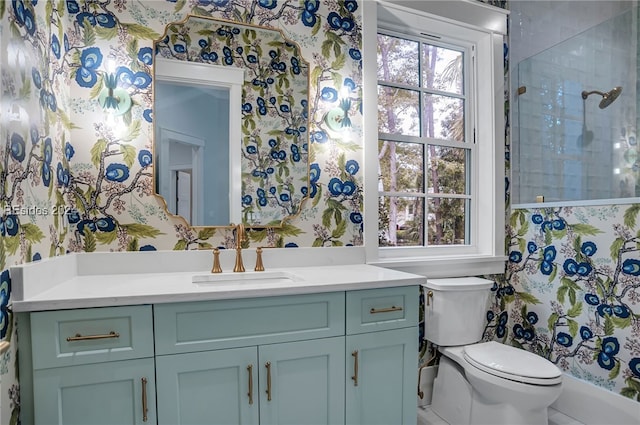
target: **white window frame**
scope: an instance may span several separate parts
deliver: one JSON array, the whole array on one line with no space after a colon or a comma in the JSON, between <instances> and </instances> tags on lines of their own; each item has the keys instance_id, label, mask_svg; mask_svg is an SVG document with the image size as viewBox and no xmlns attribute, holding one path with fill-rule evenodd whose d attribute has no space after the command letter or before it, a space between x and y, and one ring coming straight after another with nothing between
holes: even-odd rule
<instances>
[{"instance_id":1,"label":"white window frame","mask_svg":"<svg viewBox=\"0 0 640 425\"><path fill-rule=\"evenodd\" d=\"M445 2L431 2L387 1L363 2L363 20L366 24L363 29L363 98L365 177L365 207L364 211L366 263L425 275L429 277L448 277L498 273L503 273L506 259L504 236L505 213L504 190L505 179L504 158L505 125L504 118L504 97L505 89L503 55L504 32L506 28L506 11L474 1L452 0ZM378 191L377 54L377 38L378 26L383 29L418 37L424 32L458 40L461 45L473 45L475 49L475 71L471 77L469 113L473 114L475 125L476 154L469 166L472 196L470 245L458 245L415 247L378 247ZM467 21L461 23L461 15Z\"/></svg>"}]
</instances>

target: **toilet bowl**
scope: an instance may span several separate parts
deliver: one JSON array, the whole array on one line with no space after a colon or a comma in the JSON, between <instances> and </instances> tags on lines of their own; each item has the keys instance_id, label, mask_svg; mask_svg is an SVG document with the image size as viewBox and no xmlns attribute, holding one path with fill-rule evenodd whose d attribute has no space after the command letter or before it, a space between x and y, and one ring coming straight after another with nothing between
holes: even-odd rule
<instances>
[{"instance_id":1,"label":"toilet bowl","mask_svg":"<svg viewBox=\"0 0 640 425\"><path fill-rule=\"evenodd\" d=\"M494 341L480 342L484 325L484 315L492 282L484 279L472 278L428 280L425 286L427 304L425 308L425 338L438 346L441 355L438 372L433 388L432 410L452 425L490 424L495 425L548 425L547 407L559 397L562 390L561 371L551 362L533 353ZM450 316L456 317L449 321Z\"/></svg>"}]
</instances>

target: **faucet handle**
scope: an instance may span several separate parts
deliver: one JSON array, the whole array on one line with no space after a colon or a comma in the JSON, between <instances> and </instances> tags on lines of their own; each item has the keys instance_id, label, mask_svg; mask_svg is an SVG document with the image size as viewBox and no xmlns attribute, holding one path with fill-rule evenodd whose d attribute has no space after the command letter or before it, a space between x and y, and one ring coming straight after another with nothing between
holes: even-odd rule
<instances>
[{"instance_id":1,"label":"faucet handle","mask_svg":"<svg viewBox=\"0 0 640 425\"><path fill-rule=\"evenodd\" d=\"M221 273L222 271L220 264L220 260L219 258L220 252L219 248L214 248L213 251L213 266L211 272L212 273Z\"/></svg>"},{"instance_id":2,"label":"faucet handle","mask_svg":"<svg viewBox=\"0 0 640 425\"><path fill-rule=\"evenodd\" d=\"M256 250L256 263L255 268L254 270L258 272L260 271L264 271L265 270L262 259L262 247L257 247Z\"/></svg>"}]
</instances>

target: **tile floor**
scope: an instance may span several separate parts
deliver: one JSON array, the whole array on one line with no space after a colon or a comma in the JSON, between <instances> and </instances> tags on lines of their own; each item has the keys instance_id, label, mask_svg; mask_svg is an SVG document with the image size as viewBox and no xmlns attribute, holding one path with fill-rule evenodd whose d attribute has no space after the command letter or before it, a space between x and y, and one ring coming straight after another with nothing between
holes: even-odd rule
<instances>
[{"instance_id":1,"label":"tile floor","mask_svg":"<svg viewBox=\"0 0 640 425\"><path fill-rule=\"evenodd\" d=\"M449 424L442 419L429 408L429 405L424 408L418 408L418 425L457 425L455 424ZM549 408L549 425L585 425L573 419L552 408Z\"/></svg>"}]
</instances>

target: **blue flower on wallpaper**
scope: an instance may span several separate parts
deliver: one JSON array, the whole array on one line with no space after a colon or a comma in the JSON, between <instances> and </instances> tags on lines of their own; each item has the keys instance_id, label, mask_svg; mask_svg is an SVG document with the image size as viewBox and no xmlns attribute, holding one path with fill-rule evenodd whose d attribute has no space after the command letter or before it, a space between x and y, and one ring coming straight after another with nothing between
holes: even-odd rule
<instances>
[{"instance_id":1,"label":"blue flower on wallpaper","mask_svg":"<svg viewBox=\"0 0 640 425\"><path fill-rule=\"evenodd\" d=\"M566 259L563 265L564 272L568 274L566 275L572 276L576 274L577 272L578 267L578 263L573 259L569 258L570 259Z\"/></svg>"},{"instance_id":2,"label":"blue flower on wallpaper","mask_svg":"<svg viewBox=\"0 0 640 425\"><path fill-rule=\"evenodd\" d=\"M41 254L38 252L37 252L33 255L32 260L33 261L38 261L42 259Z\"/></svg>"},{"instance_id":3,"label":"blue flower on wallpaper","mask_svg":"<svg viewBox=\"0 0 640 425\"><path fill-rule=\"evenodd\" d=\"M19 162L23 161L26 153L25 142L23 138L20 134L14 132L11 137L10 149L11 155L13 159Z\"/></svg>"},{"instance_id":4,"label":"blue flower on wallpaper","mask_svg":"<svg viewBox=\"0 0 640 425\"><path fill-rule=\"evenodd\" d=\"M0 339L4 339L6 335L9 325L9 312L8 308L11 292L11 282L8 270L4 270L0 275Z\"/></svg>"},{"instance_id":5,"label":"blue flower on wallpaper","mask_svg":"<svg viewBox=\"0 0 640 425\"><path fill-rule=\"evenodd\" d=\"M44 89L41 89L40 94L40 103L42 107L48 107L51 111L56 112L57 108L57 102L55 96L51 93Z\"/></svg>"},{"instance_id":6,"label":"blue flower on wallpaper","mask_svg":"<svg viewBox=\"0 0 640 425\"><path fill-rule=\"evenodd\" d=\"M83 220L77 224L77 229L80 234L84 236L85 236L85 229L87 229L94 234L97 230L96 223L92 220L90 220L86 219L88 220Z\"/></svg>"},{"instance_id":7,"label":"blue flower on wallpaper","mask_svg":"<svg viewBox=\"0 0 640 425\"><path fill-rule=\"evenodd\" d=\"M282 194L280 194L280 200L283 202L289 202L290 198L288 194L284 193Z\"/></svg>"},{"instance_id":8,"label":"blue flower on wallpaper","mask_svg":"<svg viewBox=\"0 0 640 425\"><path fill-rule=\"evenodd\" d=\"M49 188L51 181L51 168L49 163L43 162L41 168L42 181L45 186Z\"/></svg>"},{"instance_id":9,"label":"blue flower on wallpaper","mask_svg":"<svg viewBox=\"0 0 640 425\"><path fill-rule=\"evenodd\" d=\"M292 154L291 155L291 159L295 162L299 162L301 159L300 151L298 146L294 144L291 145L291 150Z\"/></svg>"},{"instance_id":10,"label":"blue flower on wallpaper","mask_svg":"<svg viewBox=\"0 0 640 425\"><path fill-rule=\"evenodd\" d=\"M576 274L577 274L584 277L589 275L593 270L593 268L590 263L584 262L580 262L577 267Z\"/></svg>"},{"instance_id":11,"label":"blue flower on wallpaper","mask_svg":"<svg viewBox=\"0 0 640 425\"><path fill-rule=\"evenodd\" d=\"M128 179L129 175L129 169L126 165L118 163L113 163L108 165L106 169L105 178L110 181L119 182L123 182Z\"/></svg>"},{"instance_id":12,"label":"blue flower on wallpaper","mask_svg":"<svg viewBox=\"0 0 640 425\"><path fill-rule=\"evenodd\" d=\"M99 48L95 47L91 47L82 51L80 58L81 65L76 74L76 82L82 87L90 88L94 86L97 80L97 75L96 70L102 63L103 56Z\"/></svg>"},{"instance_id":13,"label":"blue flower on wallpaper","mask_svg":"<svg viewBox=\"0 0 640 425\"><path fill-rule=\"evenodd\" d=\"M557 254L556 249L552 244L544 249L543 254L543 260L540 265L540 271L547 276L551 274L554 268L553 266L553 262L555 259Z\"/></svg>"},{"instance_id":14,"label":"blue flower on wallpaper","mask_svg":"<svg viewBox=\"0 0 640 425\"><path fill-rule=\"evenodd\" d=\"M97 229L103 232L110 232L114 230L116 226L115 222L112 218L108 217L104 217L96 220L95 223Z\"/></svg>"},{"instance_id":15,"label":"blue flower on wallpaper","mask_svg":"<svg viewBox=\"0 0 640 425\"><path fill-rule=\"evenodd\" d=\"M522 253L521 253L518 251L511 251L509 255L509 261L514 263L518 263L522 261Z\"/></svg>"},{"instance_id":16,"label":"blue flower on wallpaper","mask_svg":"<svg viewBox=\"0 0 640 425\"><path fill-rule=\"evenodd\" d=\"M142 115L145 120L150 123L152 122L152 109L145 109Z\"/></svg>"},{"instance_id":17,"label":"blue flower on wallpaper","mask_svg":"<svg viewBox=\"0 0 640 425\"><path fill-rule=\"evenodd\" d=\"M565 347L569 347L573 344L573 340L572 336L564 332L559 332L557 335L556 341L561 345Z\"/></svg>"},{"instance_id":18,"label":"blue flower on wallpaper","mask_svg":"<svg viewBox=\"0 0 640 425\"><path fill-rule=\"evenodd\" d=\"M596 253L597 249L597 247L594 242L588 241L582 244L581 248L581 252L586 255L588 256L592 256Z\"/></svg>"},{"instance_id":19,"label":"blue flower on wallpaper","mask_svg":"<svg viewBox=\"0 0 640 425\"><path fill-rule=\"evenodd\" d=\"M504 310L499 316L498 320L498 324L496 328L496 336L500 338L504 337L506 333L506 325L508 321L508 313Z\"/></svg>"},{"instance_id":20,"label":"blue flower on wallpaper","mask_svg":"<svg viewBox=\"0 0 640 425\"><path fill-rule=\"evenodd\" d=\"M80 10L80 8L78 2L75 0L67 0L66 2L68 14L75 14L79 12Z\"/></svg>"},{"instance_id":21,"label":"blue flower on wallpaper","mask_svg":"<svg viewBox=\"0 0 640 425\"><path fill-rule=\"evenodd\" d=\"M527 341L531 341L534 339L535 335L534 331L530 329L526 329L520 324L515 324L513 327L513 331L516 337L519 338L524 339Z\"/></svg>"},{"instance_id":22,"label":"blue flower on wallpaper","mask_svg":"<svg viewBox=\"0 0 640 425\"><path fill-rule=\"evenodd\" d=\"M116 23L116 21L113 15L106 13L101 13L96 15L96 22L101 26L105 28L111 28L115 27Z\"/></svg>"},{"instance_id":23,"label":"blue flower on wallpaper","mask_svg":"<svg viewBox=\"0 0 640 425\"><path fill-rule=\"evenodd\" d=\"M586 326L582 326L579 331L581 339L584 340L588 340L592 338L593 338L593 333L590 328Z\"/></svg>"},{"instance_id":24,"label":"blue flower on wallpaper","mask_svg":"<svg viewBox=\"0 0 640 425\"><path fill-rule=\"evenodd\" d=\"M597 361L600 366L605 369L610 370L615 366L615 356L619 351L619 344L617 338L613 337L607 337L602 340L601 350L598 354Z\"/></svg>"},{"instance_id":25,"label":"blue flower on wallpaper","mask_svg":"<svg viewBox=\"0 0 640 425\"><path fill-rule=\"evenodd\" d=\"M608 316L612 316L613 314L613 310L611 306L607 304L600 304L597 308L596 310L599 316L603 317Z\"/></svg>"},{"instance_id":26,"label":"blue flower on wallpaper","mask_svg":"<svg viewBox=\"0 0 640 425\"><path fill-rule=\"evenodd\" d=\"M275 0L259 0L258 2L259 6L260 6L267 9L274 9L277 5L277 1Z\"/></svg>"},{"instance_id":27,"label":"blue flower on wallpaper","mask_svg":"<svg viewBox=\"0 0 640 425\"><path fill-rule=\"evenodd\" d=\"M70 174L67 168L66 170L62 164L62 163L58 162L56 172L57 177L58 185L67 187L70 181Z\"/></svg>"},{"instance_id":28,"label":"blue flower on wallpaper","mask_svg":"<svg viewBox=\"0 0 640 425\"><path fill-rule=\"evenodd\" d=\"M81 219L80 212L74 209L71 209L67 211L67 220L70 224L74 224L79 222Z\"/></svg>"},{"instance_id":29,"label":"blue flower on wallpaper","mask_svg":"<svg viewBox=\"0 0 640 425\"><path fill-rule=\"evenodd\" d=\"M58 38L54 33L51 38L51 47L52 51L57 59L60 59L61 49L60 43Z\"/></svg>"},{"instance_id":30,"label":"blue flower on wallpaper","mask_svg":"<svg viewBox=\"0 0 640 425\"><path fill-rule=\"evenodd\" d=\"M640 358L637 358L637 357L632 359L629 363L629 367L631 371L636 377L640 378Z\"/></svg>"},{"instance_id":31,"label":"blue flower on wallpaper","mask_svg":"<svg viewBox=\"0 0 640 425\"><path fill-rule=\"evenodd\" d=\"M327 20L329 24L332 29L342 29L346 31L351 31L355 27L355 23L351 18L347 17L341 17L338 13L334 11L327 16Z\"/></svg>"},{"instance_id":32,"label":"blue flower on wallpaper","mask_svg":"<svg viewBox=\"0 0 640 425\"><path fill-rule=\"evenodd\" d=\"M139 248L139 251L157 251L157 249L152 245L144 245Z\"/></svg>"},{"instance_id":33,"label":"blue flower on wallpaper","mask_svg":"<svg viewBox=\"0 0 640 425\"><path fill-rule=\"evenodd\" d=\"M223 47L224 63L227 65L233 65L234 61L231 50L226 46Z\"/></svg>"},{"instance_id":34,"label":"blue flower on wallpaper","mask_svg":"<svg viewBox=\"0 0 640 425\"><path fill-rule=\"evenodd\" d=\"M362 55L360 50L356 48L350 48L349 50L349 54L351 58L357 61L361 60L362 59Z\"/></svg>"},{"instance_id":35,"label":"blue flower on wallpaper","mask_svg":"<svg viewBox=\"0 0 640 425\"><path fill-rule=\"evenodd\" d=\"M68 142L65 145L65 157L67 160L68 162L74 156L75 152L75 150L72 145Z\"/></svg>"},{"instance_id":36,"label":"blue flower on wallpaper","mask_svg":"<svg viewBox=\"0 0 640 425\"><path fill-rule=\"evenodd\" d=\"M355 160L348 160L345 165L345 171L349 174L353 176L354 175L359 171L359 165L357 161Z\"/></svg>"},{"instance_id":37,"label":"blue flower on wallpaper","mask_svg":"<svg viewBox=\"0 0 640 425\"><path fill-rule=\"evenodd\" d=\"M148 73L141 71L134 73L128 68L123 66L119 66L116 71L116 78L117 80L123 88L127 88L133 86L140 89L146 88L150 85L152 81L151 77Z\"/></svg>"},{"instance_id":38,"label":"blue flower on wallpaper","mask_svg":"<svg viewBox=\"0 0 640 425\"><path fill-rule=\"evenodd\" d=\"M32 79L36 88L41 89L42 83L41 75L39 71L34 67L32 69Z\"/></svg>"},{"instance_id":39,"label":"blue flower on wallpaper","mask_svg":"<svg viewBox=\"0 0 640 425\"><path fill-rule=\"evenodd\" d=\"M529 254L533 254L538 248L535 242L531 241L529 241L527 245L527 250Z\"/></svg>"},{"instance_id":40,"label":"blue flower on wallpaper","mask_svg":"<svg viewBox=\"0 0 640 425\"><path fill-rule=\"evenodd\" d=\"M322 143L320 144L327 142L329 139L327 134L323 131L316 131L311 134L311 141L317 143Z\"/></svg>"},{"instance_id":41,"label":"blue flower on wallpaper","mask_svg":"<svg viewBox=\"0 0 640 425\"><path fill-rule=\"evenodd\" d=\"M355 224L360 224L363 222L363 218L361 213L357 212L353 212L351 213L350 214L350 221Z\"/></svg>"},{"instance_id":42,"label":"blue flower on wallpaper","mask_svg":"<svg viewBox=\"0 0 640 425\"><path fill-rule=\"evenodd\" d=\"M252 199L251 195L244 195L242 198L242 204L246 206L251 205L252 201Z\"/></svg>"},{"instance_id":43,"label":"blue flower on wallpaper","mask_svg":"<svg viewBox=\"0 0 640 425\"><path fill-rule=\"evenodd\" d=\"M87 12L81 12L76 16L76 20L80 27L84 28L85 22L85 20L88 21L90 26L95 26L96 24L96 19L94 15L94 14Z\"/></svg>"},{"instance_id":44,"label":"blue flower on wallpaper","mask_svg":"<svg viewBox=\"0 0 640 425\"><path fill-rule=\"evenodd\" d=\"M529 324L533 325L537 323L539 319L537 314L534 312L528 312L526 317Z\"/></svg>"},{"instance_id":45,"label":"blue flower on wallpaper","mask_svg":"<svg viewBox=\"0 0 640 425\"><path fill-rule=\"evenodd\" d=\"M144 47L139 50L137 57L143 63L147 65L152 65L153 61L153 51L151 47Z\"/></svg>"},{"instance_id":46,"label":"blue flower on wallpaper","mask_svg":"<svg viewBox=\"0 0 640 425\"><path fill-rule=\"evenodd\" d=\"M257 97L256 102L258 106L258 111L260 115L266 115L267 111L265 102L263 98L261 97Z\"/></svg>"},{"instance_id":47,"label":"blue flower on wallpaper","mask_svg":"<svg viewBox=\"0 0 640 425\"><path fill-rule=\"evenodd\" d=\"M16 214L9 214L4 220L4 228L7 235L11 236L15 236L18 234L19 228L19 220Z\"/></svg>"},{"instance_id":48,"label":"blue flower on wallpaper","mask_svg":"<svg viewBox=\"0 0 640 425\"><path fill-rule=\"evenodd\" d=\"M315 13L319 8L320 3L319 0L305 0L304 4L304 8L301 14L301 20L304 25L308 27L312 27L317 23L317 18Z\"/></svg>"},{"instance_id":49,"label":"blue flower on wallpaper","mask_svg":"<svg viewBox=\"0 0 640 425\"><path fill-rule=\"evenodd\" d=\"M248 113L250 113L252 110L253 109L251 103L247 103L249 102L242 104L242 108L243 112Z\"/></svg>"},{"instance_id":50,"label":"blue flower on wallpaper","mask_svg":"<svg viewBox=\"0 0 640 425\"><path fill-rule=\"evenodd\" d=\"M272 150L270 154L271 158L275 160L285 160L286 158L286 152L283 150L278 151L276 150Z\"/></svg>"},{"instance_id":51,"label":"blue flower on wallpaper","mask_svg":"<svg viewBox=\"0 0 640 425\"><path fill-rule=\"evenodd\" d=\"M486 316L487 322L491 322L494 319L495 315L493 311L489 310L488 312L487 310Z\"/></svg>"},{"instance_id":52,"label":"blue flower on wallpaper","mask_svg":"<svg viewBox=\"0 0 640 425\"><path fill-rule=\"evenodd\" d=\"M612 307L612 311L615 316L622 318L626 318L630 316L630 312L628 308L626 306L622 305L616 305Z\"/></svg>"},{"instance_id":53,"label":"blue flower on wallpaper","mask_svg":"<svg viewBox=\"0 0 640 425\"><path fill-rule=\"evenodd\" d=\"M68 37L66 33L65 33L63 38L63 42L65 50L66 53L69 50L70 46Z\"/></svg>"},{"instance_id":54,"label":"blue flower on wallpaper","mask_svg":"<svg viewBox=\"0 0 640 425\"><path fill-rule=\"evenodd\" d=\"M356 191L356 187L354 183L350 181L342 181L338 178L334 177L329 181L328 188L331 194L334 196L344 195L347 196L352 195Z\"/></svg>"},{"instance_id":55,"label":"blue flower on wallpaper","mask_svg":"<svg viewBox=\"0 0 640 425\"><path fill-rule=\"evenodd\" d=\"M629 258L624 261L622 267L622 272L629 275L636 276L640 276L640 260L636 259L633 259Z\"/></svg>"},{"instance_id":56,"label":"blue flower on wallpaper","mask_svg":"<svg viewBox=\"0 0 640 425\"><path fill-rule=\"evenodd\" d=\"M540 214L533 214L531 217L532 222L535 224L539 224L543 223L544 220L542 215Z\"/></svg>"},{"instance_id":57,"label":"blue flower on wallpaper","mask_svg":"<svg viewBox=\"0 0 640 425\"><path fill-rule=\"evenodd\" d=\"M25 4L22 0L12 1L13 8L17 23L18 23L20 27L24 25L28 32L32 37L36 31L36 25L33 13L30 8L25 8Z\"/></svg>"},{"instance_id":58,"label":"blue flower on wallpaper","mask_svg":"<svg viewBox=\"0 0 640 425\"><path fill-rule=\"evenodd\" d=\"M356 11L358 7L357 1L353 0L345 0L344 5L347 10L352 13Z\"/></svg>"},{"instance_id":59,"label":"blue flower on wallpaper","mask_svg":"<svg viewBox=\"0 0 640 425\"><path fill-rule=\"evenodd\" d=\"M584 298L587 303L587 304L595 306L599 305L600 303L599 297L597 295L589 293L588 293L586 294L585 294Z\"/></svg>"},{"instance_id":60,"label":"blue flower on wallpaper","mask_svg":"<svg viewBox=\"0 0 640 425\"><path fill-rule=\"evenodd\" d=\"M546 220L542 222L541 227L541 228L543 232L550 231L553 229L553 223L550 221Z\"/></svg>"},{"instance_id":61,"label":"blue flower on wallpaper","mask_svg":"<svg viewBox=\"0 0 640 425\"><path fill-rule=\"evenodd\" d=\"M320 166L316 163L312 163L309 168L309 178L311 190L310 198L314 198L316 196L318 187L318 184L317 184L321 174Z\"/></svg>"},{"instance_id":62,"label":"blue flower on wallpaper","mask_svg":"<svg viewBox=\"0 0 640 425\"><path fill-rule=\"evenodd\" d=\"M0 235L4 237L5 235L6 237L6 232L4 220L0 214Z\"/></svg>"},{"instance_id":63,"label":"blue flower on wallpaper","mask_svg":"<svg viewBox=\"0 0 640 425\"><path fill-rule=\"evenodd\" d=\"M152 157L152 153L148 150L144 149L139 151L138 156L138 160L141 166L144 167L151 165L153 156Z\"/></svg>"},{"instance_id":64,"label":"blue flower on wallpaper","mask_svg":"<svg viewBox=\"0 0 640 425\"><path fill-rule=\"evenodd\" d=\"M285 244L285 248L297 248L298 246L297 244L293 242L288 242L290 243Z\"/></svg>"},{"instance_id":65,"label":"blue flower on wallpaper","mask_svg":"<svg viewBox=\"0 0 640 425\"><path fill-rule=\"evenodd\" d=\"M256 191L257 198L257 202L259 206L266 206L267 204L266 192L262 188L258 188Z\"/></svg>"},{"instance_id":66,"label":"blue flower on wallpaper","mask_svg":"<svg viewBox=\"0 0 640 425\"><path fill-rule=\"evenodd\" d=\"M335 102L338 98L338 93L336 89L331 87L324 87L321 91L321 98L323 101L330 102Z\"/></svg>"},{"instance_id":67,"label":"blue flower on wallpaper","mask_svg":"<svg viewBox=\"0 0 640 425\"><path fill-rule=\"evenodd\" d=\"M552 225L553 229L558 230L563 230L566 226L566 224L564 220L560 219L555 219L557 220L553 220Z\"/></svg>"}]
</instances>

